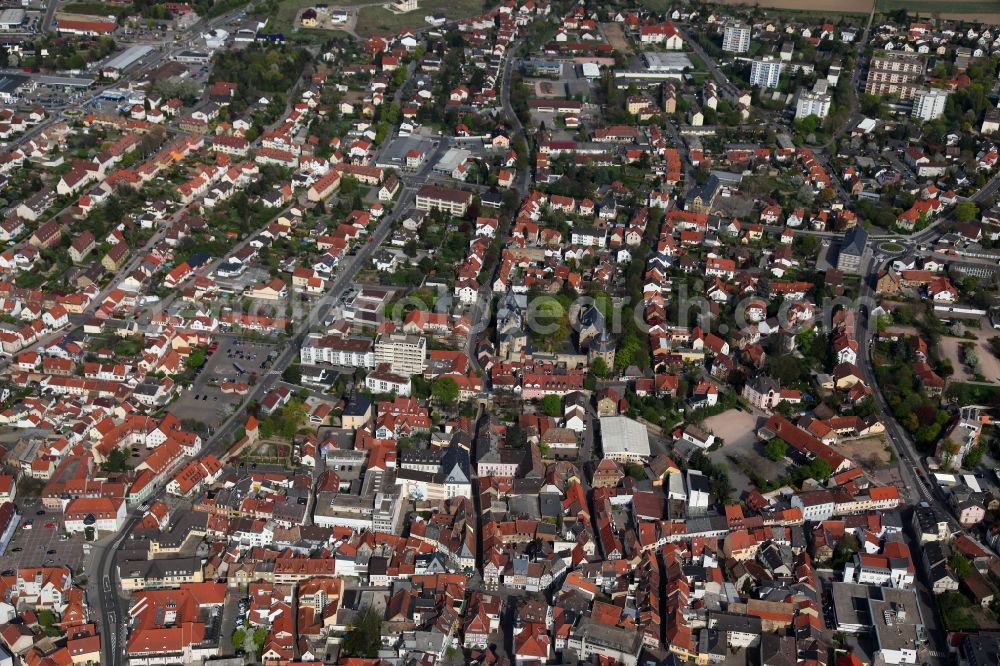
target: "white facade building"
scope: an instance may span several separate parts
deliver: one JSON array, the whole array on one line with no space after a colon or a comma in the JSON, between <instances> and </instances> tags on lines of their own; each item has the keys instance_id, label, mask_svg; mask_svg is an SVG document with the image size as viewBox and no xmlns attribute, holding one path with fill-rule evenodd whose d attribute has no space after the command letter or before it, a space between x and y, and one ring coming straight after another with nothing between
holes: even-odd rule
<instances>
[{"instance_id":1,"label":"white facade building","mask_svg":"<svg viewBox=\"0 0 1000 666\"><path fill-rule=\"evenodd\" d=\"M749 26L741 24L730 24L725 27L722 47L723 51L735 53L744 53L749 50L750 44L751 30Z\"/></svg>"},{"instance_id":2,"label":"white facade building","mask_svg":"<svg viewBox=\"0 0 1000 666\"><path fill-rule=\"evenodd\" d=\"M773 57L768 56L762 59L752 61L750 81L751 85L769 88L778 88L780 77L783 71L784 63Z\"/></svg>"},{"instance_id":3,"label":"white facade building","mask_svg":"<svg viewBox=\"0 0 1000 666\"><path fill-rule=\"evenodd\" d=\"M911 116L919 119L925 122L931 121L941 116L944 112L948 95L948 91L940 89L929 89L925 90L918 90L915 96Z\"/></svg>"},{"instance_id":4,"label":"white facade building","mask_svg":"<svg viewBox=\"0 0 1000 666\"><path fill-rule=\"evenodd\" d=\"M831 101L831 96L828 92L828 84L826 79L819 79L810 91L804 90L800 92L796 105L796 110L795 119L801 119L814 115L821 119L825 118L829 113Z\"/></svg>"}]
</instances>

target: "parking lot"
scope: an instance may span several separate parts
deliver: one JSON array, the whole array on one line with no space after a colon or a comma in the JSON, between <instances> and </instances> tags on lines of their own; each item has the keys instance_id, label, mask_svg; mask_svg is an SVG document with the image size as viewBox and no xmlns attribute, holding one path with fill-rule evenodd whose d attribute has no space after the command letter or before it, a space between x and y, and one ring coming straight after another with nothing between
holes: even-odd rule
<instances>
[{"instance_id":1,"label":"parking lot","mask_svg":"<svg viewBox=\"0 0 1000 666\"><path fill-rule=\"evenodd\" d=\"M190 388L182 393L180 398L172 406L172 411L181 419L191 419L215 428L240 404L243 396L237 393L223 393L219 385L229 382L255 384L258 376L266 374L270 365L268 357L278 355L274 344L241 340L234 336L217 336L218 348L211 354Z\"/></svg>"},{"instance_id":2,"label":"parking lot","mask_svg":"<svg viewBox=\"0 0 1000 666\"><path fill-rule=\"evenodd\" d=\"M15 502L22 515L21 522L4 555L0 557L0 572L13 571L22 567L66 565L75 571L83 562L83 535L67 536L62 530L62 514L58 511L46 510L38 498L24 499L19 497ZM30 520L31 526L26 525Z\"/></svg>"}]
</instances>

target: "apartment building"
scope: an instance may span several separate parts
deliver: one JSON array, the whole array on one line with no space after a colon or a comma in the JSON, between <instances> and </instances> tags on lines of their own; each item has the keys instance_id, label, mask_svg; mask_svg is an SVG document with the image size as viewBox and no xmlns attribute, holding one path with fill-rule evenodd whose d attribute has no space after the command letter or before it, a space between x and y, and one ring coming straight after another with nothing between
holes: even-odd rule
<instances>
[{"instance_id":1,"label":"apartment building","mask_svg":"<svg viewBox=\"0 0 1000 666\"><path fill-rule=\"evenodd\" d=\"M811 90L802 90L799 95L796 105L796 119L802 119L814 114L817 118L824 119L829 113L832 98L828 91L828 83L826 79L818 79Z\"/></svg>"},{"instance_id":2,"label":"apartment building","mask_svg":"<svg viewBox=\"0 0 1000 666\"><path fill-rule=\"evenodd\" d=\"M917 90L915 94L911 116L919 119L925 122L929 122L939 117L944 113L949 91L935 88L936 89L923 89Z\"/></svg>"},{"instance_id":3,"label":"apartment building","mask_svg":"<svg viewBox=\"0 0 1000 666\"><path fill-rule=\"evenodd\" d=\"M865 93L883 97L887 97L891 95L898 95L900 100L907 101L913 99L918 89L917 82L924 72L924 61L918 54L894 52L880 54L873 57L871 61L865 86Z\"/></svg>"},{"instance_id":4,"label":"apartment building","mask_svg":"<svg viewBox=\"0 0 1000 666\"><path fill-rule=\"evenodd\" d=\"M780 77L783 71L784 63L774 57L768 56L761 59L752 61L751 66L751 75L750 79L751 85L769 88L778 88Z\"/></svg>"},{"instance_id":5,"label":"apartment building","mask_svg":"<svg viewBox=\"0 0 1000 666\"><path fill-rule=\"evenodd\" d=\"M744 24L727 24L724 29L724 35L722 45L723 51L734 53L745 53L749 50L750 44L751 30L749 26Z\"/></svg>"},{"instance_id":6,"label":"apartment building","mask_svg":"<svg viewBox=\"0 0 1000 666\"><path fill-rule=\"evenodd\" d=\"M418 192L416 196L416 208L423 211L440 210L455 216L463 216L472 202L472 193L451 188L436 187L431 185L424 185Z\"/></svg>"},{"instance_id":7,"label":"apartment building","mask_svg":"<svg viewBox=\"0 0 1000 666\"><path fill-rule=\"evenodd\" d=\"M374 353L375 367L387 363L393 373L406 376L422 373L427 366L427 353L426 340L423 336L395 333L381 334L376 340L374 347Z\"/></svg>"},{"instance_id":8,"label":"apartment building","mask_svg":"<svg viewBox=\"0 0 1000 666\"><path fill-rule=\"evenodd\" d=\"M325 336L314 333L308 336L300 349L300 359L303 364L317 364L322 363L350 367L370 369L375 368L375 359L372 341L366 338L355 337Z\"/></svg>"}]
</instances>

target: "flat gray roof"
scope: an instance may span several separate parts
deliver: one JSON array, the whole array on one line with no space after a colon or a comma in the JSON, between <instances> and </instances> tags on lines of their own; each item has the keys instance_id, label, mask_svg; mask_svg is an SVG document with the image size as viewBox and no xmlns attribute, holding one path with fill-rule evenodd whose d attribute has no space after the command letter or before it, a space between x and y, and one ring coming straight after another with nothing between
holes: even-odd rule
<instances>
[{"instance_id":1,"label":"flat gray roof","mask_svg":"<svg viewBox=\"0 0 1000 666\"><path fill-rule=\"evenodd\" d=\"M916 650L923 637L923 620L917 602L915 590L882 587L881 592L881 599L870 598L869 602L871 611L871 621L875 629L879 648L883 650Z\"/></svg>"},{"instance_id":2,"label":"flat gray roof","mask_svg":"<svg viewBox=\"0 0 1000 666\"><path fill-rule=\"evenodd\" d=\"M154 47L149 45L135 45L114 56L105 63L104 67L122 70L126 68L154 50Z\"/></svg>"},{"instance_id":3,"label":"flat gray roof","mask_svg":"<svg viewBox=\"0 0 1000 666\"><path fill-rule=\"evenodd\" d=\"M32 77L36 82L40 84L52 86L81 87L90 87L94 82L94 78L59 76L38 75Z\"/></svg>"},{"instance_id":4,"label":"flat gray roof","mask_svg":"<svg viewBox=\"0 0 1000 666\"><path fill-rule=\"evenodd\" d=\"M602 449L605 455L617 453L622 454L632 454L649 457L650 453L648 434L646 427L637 421L623 416L600 417Z\"/></svg>"},{"instance_id":5,"label":"flat gray roof","mask_svg":"<svg viewBox=\"0 0 1000 666\"><path fill-rule=\"evenodd\" d=\"M869 608L867 603L869 592L868 586L854 583L834 582L831 587L831 591L837 624L840 628L846 625L867 626L871 624Z\"/></svg>"},{"instance_id":6,"label":"flat gray roof","mask_svg":"<svg viewBox=\"0 0 1000 666\"><path fill-rule=\"evenodd\" d=\"M24 9L18 8L9 8L0 11L0 26L5 28L16 27L22 24L25 18L25 13Z\"/></svg>"}]
</instances>

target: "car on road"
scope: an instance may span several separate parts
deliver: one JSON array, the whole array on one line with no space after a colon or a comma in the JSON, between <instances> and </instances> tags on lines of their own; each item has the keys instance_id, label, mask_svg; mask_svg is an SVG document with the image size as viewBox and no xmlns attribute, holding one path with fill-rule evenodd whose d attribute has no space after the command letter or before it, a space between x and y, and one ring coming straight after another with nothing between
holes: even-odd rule
<instances>
[{"instance_id":1,"label":"car on road","mask_svg":"<svg viewBox=\"0 0 1000 666\"><path fill-rule=\"evenodd\" d=\"M24 549L20 547L16 547L12 549L12 552L22 552L23 550Z\"/></svg>"},{"instance_id":2,"label":"car on road","mask_svg":"<svg viewBox=\"0 0 1000 666\"><path fill-rule=\"evenodd\" d=\"M58 552L54 549L50 549L46 551L46 554L51 555L57 554L55 553Z\"/></svg>"},{"instance_id":3,"label":"car on road","mask_svg":"<svg viewBox=\"0 0 1000 666\"><path fill-rule=\"evenodd\" d=\"M38 510L36 513L36 515L45 515L47 511L43 510Z\"/></svg>"},{"instance_id":4,"label":"car on road","mask_svg":"<svg viewBox=\"0 0 1000 666\"><path fill-rule=\"evenodd\" d=\"M55 528L55 524L52 522L48 522L45 524L45 528L50 529L51 529Z\"/></svg>"}]
</instances>

